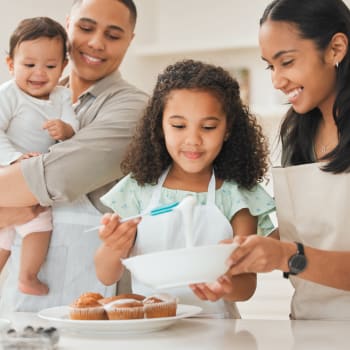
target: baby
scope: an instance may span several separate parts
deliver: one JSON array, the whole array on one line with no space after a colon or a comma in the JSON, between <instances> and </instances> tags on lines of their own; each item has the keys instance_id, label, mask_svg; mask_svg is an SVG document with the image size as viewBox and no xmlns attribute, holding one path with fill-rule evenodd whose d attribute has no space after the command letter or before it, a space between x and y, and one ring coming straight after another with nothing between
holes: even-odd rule
<instances>
[{"instance_id":1,"label":"baby","mask_svg":"<svg viewBox=\"0 0 350 350\"><path fill-rule=\"evenodd\" d=\"M6 166L40 154L48 151L49 147L74 135L78 128L78 121L75 116L72 106L70 93L68 89L56 86L67 63L66 31L60 24L50 18L42 17L36 17L21 21L10 38L10 45L7 63L10 72L13 76L12 80L0 85L0 166ZM19 277L19 288L21 292L36 295L44 295L48 293L48 286L41 282L37 275L46 257L52 230L51 210L48 208L33 220L26 224L14 227L10 227L0 230L0 269L2 270L10 255L11 248L16 232L23 236Z\"/></svg>"}]
</instances>

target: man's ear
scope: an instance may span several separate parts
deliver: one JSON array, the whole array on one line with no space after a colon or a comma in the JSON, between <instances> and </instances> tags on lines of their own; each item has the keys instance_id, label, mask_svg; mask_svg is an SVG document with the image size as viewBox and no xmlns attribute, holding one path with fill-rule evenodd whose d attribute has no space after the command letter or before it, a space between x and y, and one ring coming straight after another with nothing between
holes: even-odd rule
<instances>
[{"instance_id":1,"label":"man's ear","mask_svg":"<svg viewBox=\"0 0 350 350\"><path fill-rule=\"evenodd\" d=\"M342 61L346 54L348 50L348 37L343 33L337 33L335 34L334 34L331 40L329 45L329 49L327 57L328 58L328 62L335 66L336 66Z\"/></svg>"},{"instance_id":2,"label":"man's ear","mask_svg":"<svg viewBox=\"0 0 350 350\"><path fill-rule=\"evenodd\" d=\"M68 63L68 59L64 59L62 67L62 71L65 69Z\"/></svg>"},{"instance_id":3,"label":"man's ear","mask_svg":"<svg viewBox=\"0 0 350 350\"><path fill-rule=\"evenodd\" d=\"M14 70L14 62L12 58L13 57L7 56L6 59L6 63L8 67L10 73L13 74Z\"/></svg>"},{"instance_id":4,"label":"man's ear","mask_svg":"<svg viewBox=\"0 0 350 350\"><path fill-rule=\"evenodd\" d=\"M67 32L69 27L70 21L70 17L71 16L67 15L65 21L65 28Z\"/></svg>"}]
</instances>

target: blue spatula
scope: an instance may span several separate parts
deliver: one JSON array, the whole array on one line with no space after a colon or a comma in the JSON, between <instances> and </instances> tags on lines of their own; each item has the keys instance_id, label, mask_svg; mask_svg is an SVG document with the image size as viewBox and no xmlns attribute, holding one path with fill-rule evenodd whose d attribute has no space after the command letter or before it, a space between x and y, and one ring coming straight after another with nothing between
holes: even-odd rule
<instances>
[{"instance_id":1,"label":"blue spatula","mask_svg":"<svg viewBox=\"0 0 350 350\"><path fill-rule=\"evenodd\" d=\"M180 202L178 201L170 204L157 207L151 210L137 215L124 218L120 220L121 223L146 216L154 216L170 212L176 207L178 206ZM88 232L92 231L97 230L102 226L100 225L101 226L96 226L84 231L84 232Z\"/></svg>"}]
</instances>

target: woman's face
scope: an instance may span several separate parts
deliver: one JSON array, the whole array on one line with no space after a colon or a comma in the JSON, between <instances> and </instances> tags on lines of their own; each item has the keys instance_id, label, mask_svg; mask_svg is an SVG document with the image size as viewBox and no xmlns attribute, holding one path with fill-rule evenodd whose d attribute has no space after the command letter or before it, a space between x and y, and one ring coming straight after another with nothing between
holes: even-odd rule
<instances>
[{"instance_id":1,"label":"woman's face","mask_svg":"<svg viewBox=\"0 0 350 350\"><path fill-rule=\"evenodd\" d=\"M311 40L301 38L296 26L287 22L267 20L261 27L259 33L259 42L262 58L267 64L268 69L270 69L273 86L284 93L296 112L303 114L317 107L324 113L331 113L335 98L336 74L335 63L329 47L323 52L317 49L316 44Z\"/></svg>"}]
</instances>

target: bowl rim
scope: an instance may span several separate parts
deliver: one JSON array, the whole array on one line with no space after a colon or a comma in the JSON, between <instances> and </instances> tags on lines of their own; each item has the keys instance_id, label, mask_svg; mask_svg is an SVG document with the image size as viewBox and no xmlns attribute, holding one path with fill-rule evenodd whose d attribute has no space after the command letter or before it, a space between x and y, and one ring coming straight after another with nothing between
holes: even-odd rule
<instances>
[{"instance_id":1,"label":"bowl rim","mask_svg":"<svg viewBox=\"0 0 350 350\"><path fill-rule=\"evenodd\" d=\"M173 255L187 250L200 250L207 249L213 247L218 247L225 246L225 248L230 247L233 251L238 248L238 244L234 242L230 242L232 243L221 243L209 245L205 245L189 247L181 248L177 249L173 249L158 251L150 253L142 254L133 256L126 258L122 258L121 260L123 264L123 265L127 267L127 263L132 261L144 258L151 257L156 257L164 255L171 254ZM126 263L125 265L124 262L126 262Z\"/></svg>"}]
</instances>

